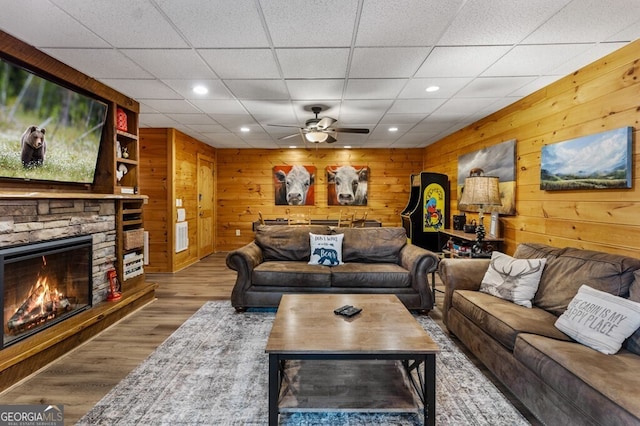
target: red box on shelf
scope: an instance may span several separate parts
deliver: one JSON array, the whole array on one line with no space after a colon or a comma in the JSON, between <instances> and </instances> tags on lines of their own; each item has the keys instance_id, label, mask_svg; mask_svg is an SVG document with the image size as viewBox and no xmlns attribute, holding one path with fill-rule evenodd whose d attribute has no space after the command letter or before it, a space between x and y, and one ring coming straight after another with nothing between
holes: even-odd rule
<instances>
[{"instance_id":1,"label":"red box on shelf","mask_svg":"<svg viewBox=\"0 0 640 426\"><path fill-rule=\"evenodd\" d=\"M127 132L128 130L128 124L127 115L125 111L121 108L117 108L116 115L116 124L117 130Z\"/></svg>"}]
</instances>

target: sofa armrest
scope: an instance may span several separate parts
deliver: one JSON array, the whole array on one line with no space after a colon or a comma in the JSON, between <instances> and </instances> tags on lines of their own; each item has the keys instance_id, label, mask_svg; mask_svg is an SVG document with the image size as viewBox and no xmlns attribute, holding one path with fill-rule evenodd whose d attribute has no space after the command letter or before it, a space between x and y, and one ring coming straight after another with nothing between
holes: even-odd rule
<instances>
[{"instance_id":1,"label":"sofa armrest","mask_svg":"<svg viewBox=\"0 0 640 426\"><path fill-rule=\"evenodd\" d=\"M232 251L227 254L226 261L226 265L231 269L237 271L237 278L231 296L231 302L234 307L244 307L244 294L251 285L252 272L255 267L263 262L263 255L262 250L254 241L238 249Z\"/></svg>"},{"instance_id":2,"label":"sofa armrest","mask_svg":"<svg viewBox=\"0 0 640 426\"><path fill-rule=\"evenodd\" d=\"M426 310L432 309L434 304L433 295L429 283L429 275L436 270L440 259L436 254L426 249L411 244L407 244L400 250L399 257L399 263L403 268L408 269L411 285L420 295L422 301L421 305Z\"/></svg>"},{"instance_id":3,"label":"sofa armrest","mask_svg":"<svg viewBox=\"0 0 640 426\"><path fill-rule=\"evenodd\" d=\"M454 290L469 290L478 291L482 280L490 264L490 259L457 259L445 258L440 261L438 268L438 274L443 283L445 288L442 315L443 321L447 326L448 318L448 311L451 306L452 297Z\"/></svg>"}]
</instances>

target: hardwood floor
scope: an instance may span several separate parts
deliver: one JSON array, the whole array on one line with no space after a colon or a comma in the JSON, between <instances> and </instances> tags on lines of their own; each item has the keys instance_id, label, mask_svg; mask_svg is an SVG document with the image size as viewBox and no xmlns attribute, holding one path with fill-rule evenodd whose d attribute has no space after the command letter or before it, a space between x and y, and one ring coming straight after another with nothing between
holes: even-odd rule
<instances>
[{"instance_id":1,"label":"hardwood floor","mask_svg":"<svg viewBox=\"0 0 640 426\"><path fill-rule=\"evenodd\" d=\"M147 274L147 280L158 283L157 299L104 331L93 339L28 377L0 394L0 404L64 404L65 425L73 425L101 399L105 394L148 356L177 328L208 300L228 300L235 280L235 271L229 270L225 264L226 253L216 253L176 274ZM509 398L533 424L539 424L517 401ZM436 308L429 315L440 322L440 309ZM437 293L436 304L441 307L443 293ZM480 366L487 376L496 382L488 371ZM441 287L437 279L436 288Z\"/></svg>"}]
</instances>

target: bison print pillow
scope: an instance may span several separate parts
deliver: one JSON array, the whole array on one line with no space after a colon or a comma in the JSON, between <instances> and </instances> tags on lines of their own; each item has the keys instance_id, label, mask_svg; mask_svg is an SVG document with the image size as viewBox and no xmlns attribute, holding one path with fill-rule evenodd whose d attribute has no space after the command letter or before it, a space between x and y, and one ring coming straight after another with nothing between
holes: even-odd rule
<instances>
[{"instance_id":1,"label":"bison print pillow","mask_svg":"<svg viewBox=\"0 0 640 426\"><path fill-rule=\"evenodd\" d=\"M344 234L330 235L321 235L310 233L310 242L311 252L309 264L312 265L317 265L334 266L343 264L342 257L342 245Z\"/></svg>"}]
</instances>

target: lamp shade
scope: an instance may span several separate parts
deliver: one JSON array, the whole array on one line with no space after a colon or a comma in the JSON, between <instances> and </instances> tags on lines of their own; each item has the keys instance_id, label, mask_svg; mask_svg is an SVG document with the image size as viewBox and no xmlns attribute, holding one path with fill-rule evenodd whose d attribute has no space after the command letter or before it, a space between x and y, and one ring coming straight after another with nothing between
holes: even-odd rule
<instances>
[{"instance_id":1,"label":"lamp shade","mask_svg":"<svg viewBox=\"0 0 640 426\"><path fill-rule=\"evenodd\" d=\"M326 141L328 138L328 133L315 131L312 131L305 134L305 138L310 142L312 142L317 143Z\"/></svg>"},{"instance_id":2,"label":"lamp shade","mask_svg":"<svg viewBox=\"0 0 640 426\"><path fill-rule=\"evenodd\" d=\"M462 195L459 204L470 206L478 206L481 208L488 206L501 206L502 204L500 199L499 178L492 176L471 176L466 178Z\"/></svg>"}]
</instances>

